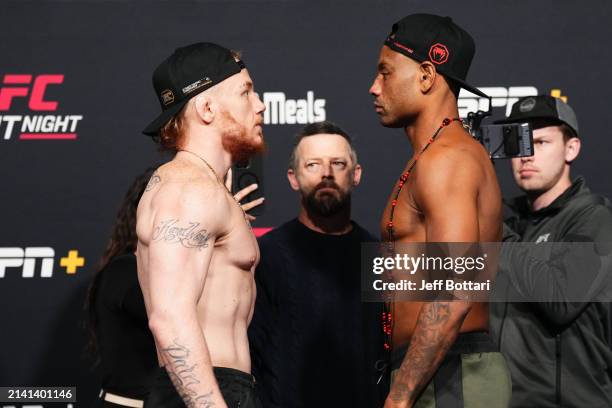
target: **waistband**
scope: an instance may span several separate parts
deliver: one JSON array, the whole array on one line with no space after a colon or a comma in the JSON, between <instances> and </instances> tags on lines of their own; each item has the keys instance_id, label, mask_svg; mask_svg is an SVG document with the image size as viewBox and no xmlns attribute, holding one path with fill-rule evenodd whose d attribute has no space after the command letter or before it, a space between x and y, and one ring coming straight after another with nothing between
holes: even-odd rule
<instances>
[{"instance_id":1,"label":"waistband","mask_svg":"<svg viewBox=\"0 0 612 408\"><path fill-rule=\"evenodd\" d=\"M448 351L445 358L462 354L471 354L478 353L495 352L499 351L497 347L492 340L488 332L470 332L468 333L460 333L455 341ZM390 365L392 370L399 368L409 347L409 344L402 347L394 348L391 353Z\"/></svg>"},{"instance_id":2,"label":"waistband","mask_svg":"<svg viewBox=\"0 0 612 408\"><path fill-rule=\"evenodd\" d=\"M253 387L255 386L255 377L251 374L233 368L223 367L213 367L213 373L218 382L221 381L231 381L240 384L242 384ZM167 371L164 367L160 367L158 377L171 384Z\"/></svg>"},{"instance_id":3,"label":"waistband","mask_svg":"<svg viewBox=\"0 0 612 408\"><path fill-rule=\"evenodd\" d=\"M251 374L233 368L223 367L213 367L213 371L215 376L218 380L229 380L245 384L254 387L256 382L255 377Z\"/></svg>"}]
</instances>

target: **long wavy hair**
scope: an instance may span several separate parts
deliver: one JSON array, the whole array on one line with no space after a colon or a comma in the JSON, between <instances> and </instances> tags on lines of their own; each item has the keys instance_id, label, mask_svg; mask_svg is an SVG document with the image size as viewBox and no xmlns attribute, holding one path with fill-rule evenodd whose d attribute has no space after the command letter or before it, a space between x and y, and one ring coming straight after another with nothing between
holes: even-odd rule
<instances>
[{"instance_id":1,"label":"long wavy hair","mask_svg":"<svg viewBox=\"0 0 612 408\"><path fill-rule=\"evenodd\" d=\"M88 336L88 341L86 347L86 353L94 358L94 365L99 364L98 345L95 331L98 323L98 316L96 312L95 305L98 285L106 267L112 259L123 254L132 253L136 250L137 241L136 228L136 213L138 204L155 169L151 167L135 178L125 195L117 212L110 239L102 256L95 274L89 287L87 296L84 307L86 316L85 325Z\"/></svg>"}]
</instances>

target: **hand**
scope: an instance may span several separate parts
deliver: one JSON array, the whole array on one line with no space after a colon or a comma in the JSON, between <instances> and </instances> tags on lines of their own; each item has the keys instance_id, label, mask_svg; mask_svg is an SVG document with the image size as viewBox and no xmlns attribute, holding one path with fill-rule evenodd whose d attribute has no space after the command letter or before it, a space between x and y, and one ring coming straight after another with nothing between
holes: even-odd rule
<instances>
[{"instance_id":1,"label":"hand","mask_svg":"<svg viewBox=\"0 0 612 408\"><path fill-rule=\"evenodd\" d=\"M253 221L257 218L247 213L251 209L260 205L264 202L264 196L244 204L240 204L240 201L249 194L257 189L258 185L254 183L246 187L235 194L234 197L241 207L245 213L249 221Z\"/></svg>"},{"instance_id":2,"label":"hand","mask_svg":"<svg viewBox=\"0 0 612 408\"><path fill-rule=\"evenodd\" d=\"M248 220L253 221L257 218L247 213L249 210L260 205L264 202L265 198L261 197L245 204L240 204L240 201L252 192L259 188L257 184L253 183L239 191L234 195L234 199L238 202L245 213ZM225 184L228 190L231 191L232 183L232 169L230 168L228 172L225 180Z\"/></svg>"}]
</instances>

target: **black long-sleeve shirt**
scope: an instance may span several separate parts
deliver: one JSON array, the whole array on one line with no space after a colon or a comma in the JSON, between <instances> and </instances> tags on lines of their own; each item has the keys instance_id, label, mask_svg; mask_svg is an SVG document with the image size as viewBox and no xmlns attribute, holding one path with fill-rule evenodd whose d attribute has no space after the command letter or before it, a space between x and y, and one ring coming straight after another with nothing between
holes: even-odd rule
<instances>
[{"instance_id":1,"label":"black long-sleeve shirt","mask_svg":"<svg viewBox=\"0 0 612 408\"><path fill-rule=\"evenodd\" d=\"M361 242L375 242L373 237L355 223L351 232L343 235L330 235L312 231L295 219L259 238L261 261L256 271L257 295L254 315L249 330L253 370L264 406L268 408L321 407L380 407L383 392L376 384L379 374L374 367L376 361L382 358L383 342L380 320L381 304L361 302L360 259Z\"/></svg>"},{"instance_id":2,"label":"black long-sleeve shirt","mask_svg":"<svg viewBox=\"0 0 612 408\"><path fill-rule=\"evenodd\" d=\"M95 329L100 357L100 369L102 376L102 388L109 392L136 399L145 399L149 391L159 367L153 337L148 327L148 321L143 297L137 278L136 257L132 254L125 254L112 259L102 271L96 287L94 308L97 316L97 325Z\"/></svg>"}]
</instances>

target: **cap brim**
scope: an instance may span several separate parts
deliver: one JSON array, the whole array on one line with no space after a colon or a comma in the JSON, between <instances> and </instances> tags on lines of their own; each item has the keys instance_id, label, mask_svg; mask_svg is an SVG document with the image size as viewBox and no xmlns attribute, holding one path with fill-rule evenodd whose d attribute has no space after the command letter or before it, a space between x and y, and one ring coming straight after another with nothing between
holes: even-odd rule
<instances>
[{"instance_id":1,"label":"cap brim","mask_svg":"<svg viewBox=\"0 0 612 408\"><path fill-rule=\"evenodd\" d=\"M495 124L521 123L540 120L543 121L549 121L552 123L565 123L565 122L556 117L552 116L532 115L534 116L527 115L519 117L513 117L511 116L504 119L500 119L493 122Z\"/></svg>"},{"instance_id":2,"label":"cap brim","mask_svg":"<svg viewBox=\"0 0 612 408\"><path fill-rule=\"evenodd\" d=\"M449 75L445 73L440 70L441 71L440 73L445 76L451 79L460 85L460 87L478 96L486 98L489 98L489 96L475 87L472 86L468 84L463 80L457 78L453 76Z\"/></svg>"},{"instance_id":3,"label":"cap brim","mask_svg":"<svg viewBox=\"0 0 612 408\"><path fill-rule=\"evenodd\" d=\"M188 98L187 100L180 102L173 106L165 110L146 127L142 132L143 134L154 137L158 135L159 130L175 115L180 112L180 111L188 101Z\"/></svg>"}]
</instances>

